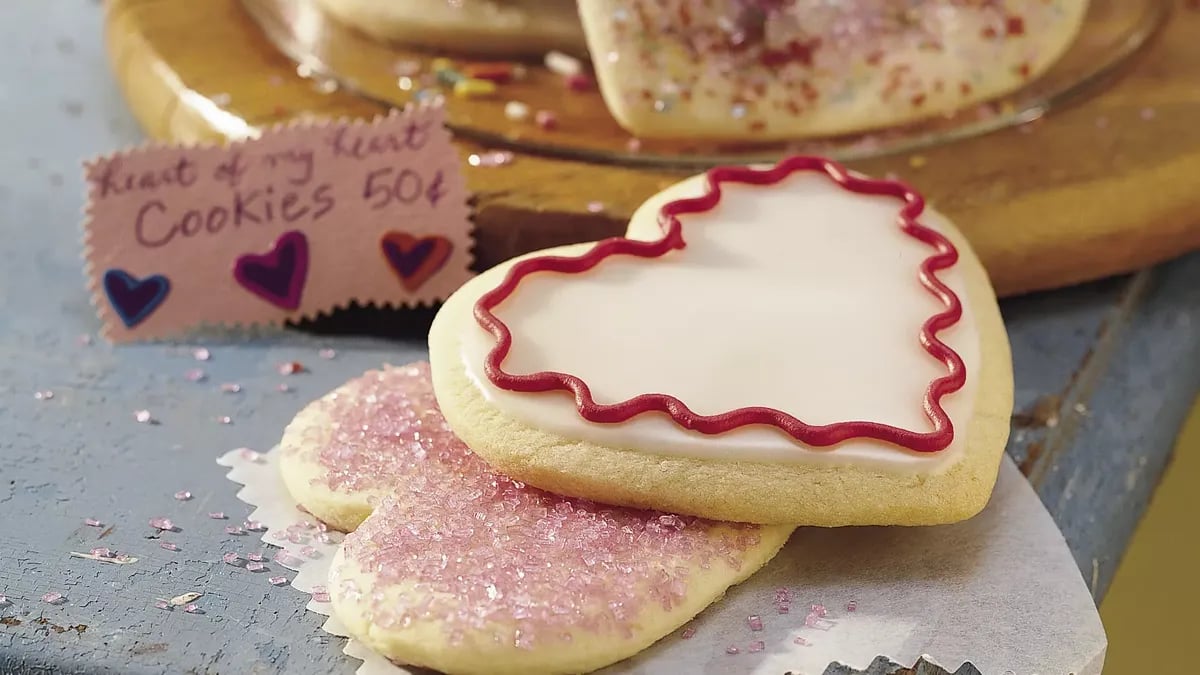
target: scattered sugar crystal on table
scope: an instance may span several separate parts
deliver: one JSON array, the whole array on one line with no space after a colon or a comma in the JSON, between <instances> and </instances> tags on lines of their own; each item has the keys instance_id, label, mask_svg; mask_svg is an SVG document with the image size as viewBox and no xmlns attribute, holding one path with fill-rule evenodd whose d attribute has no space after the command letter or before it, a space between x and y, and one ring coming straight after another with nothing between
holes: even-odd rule
<instances>
[{"instance_id":1,"label":"scattered sugar crystal on table","mask_svg":"<svg viewBox=\"0 0 1200 675\"><path fill-rule=\"evenodd\" d=\"M280 586L286 584L288 580L283 576L273 576L268 579L269 583L276 586Z\"/></svg>"},{"instance_id":2,"label":"scattered sugar crystal on table","mask_svg":"<svg viewBox=\"0 0 1200 675\"><path fill-rule=\"evenodd\" d=\"M753 653L761 652L765 650L765 645L764 641L753 641L748 647L748 652Z\"/></svg>"},{"instance_id":3,"label":"scattered sugar crystal on table","mask_svg":"<svg viewBox=\"0 0 1200 675\"><path fill-rule=\"evenodd\" d=\"M207 376L204 370L197 368L187 370L184 374L185 379L191 382L201 382L205 380Z\"/></svg>"},{"instance_id":4,"label":"scattered sugar crystal on table","mask_svg":"<svg viewBox=\"0 0 1200 675\"><path fill-rule=\"evenodd\" d=\"M170 542L160 542L159 546L163 549L170 551L178 551L179 547L175 544Z\"/></svg>"},{"instance_id":5,"label":"scattered sugar crystal on table","mask_svg":"<svg viewBox=\"0 0 1200 675\"><path fill-rule=\"evenodd\" d=\"M696 632L695 628L691 627L686 627L681 634L681 639L690 639L694 636Z\"/></svg>"},{"instance_id":6,"label":"scattered sugar crystal on table","mask_svg":"<svg viewBox=\"0 0 1200 675\"><path fill-rule=\"evenodd\" d=\"M751 615L747 617L747 623L751 631L762 631L764 627L763 621L759 615Z\"/></svg>"},{"instance_id":7,"label":"scattered sugar crystal on table","mask_svg":"<svg viewBox=\"0 0 1200 675\"><path fill-rule=\"evenodd\" d=\"M96 527L98 528L103 526L103 523L101 521L91 518L86 518L84 522L86 526L92 527Z\"/></svg>"},{"instance_id":8,"label":"scattered sugar crystal on table","mask_svg":"<svg viewBox=\"0 0 1200 675\"><path fill-rule=\"evenodd\" d=\"M251 553L246 557L251 561L258 562L262 562L264 559L262 555L258 553Z\"/></svg>"},{"instance_id":9,"label":"scattered sugar crystal on table","mask_svg":"<svg viewBox=\"0 0 1200 675\"><path fill-rule=\"evenodd\" d=\"M169 601L172 606L180 606L185 605L194 601L203 596L203 594L199 592L189 592L173 597Z\"/></svg>"},{"instance_id":10,"label":"scattered sugar crystal on table","mask_svg":"<svg viewBox=\"0 0 1200 675\"><path fill-rule=\"evenodd\" d=\"M225 533L233 535L244 535L246 531L242 528L234 525L230 525L225 527Z\"/></svg>"},{"instance_id":11,"label":"scattered sugar crystal on table","mask_svg":"<svg viewBox=\"0 0 1200 675\"><path fill-rule=\"evenodd\" d=\"M321 359L330 360L336 358L336 351L331 348L323 348L318 351L318 355Z\"/></svg>"},{"instance_id":12,"label":"scattered sugar crystal on table","mask_svg":"<svg viewBox=\"0 0 1200 675\"><path fill-rule=\"evenodd\" d=\"M249 448L238 448L239 457L245 461L256 462L261 461L261 454L256 451Z\"/></svg>"},{"instance_id":13,"label":"scattered sugar crystal on table","mask_svg":"<svg viewBox=\"0 0 1200 675\"><path fill-rule=\"evenodd\" d=\"M41 596L42 601L49 604L60 604L65 600L65 596L63 594L56 592L48 592Z\"/></svg>"},{"instance_id":14,"label":"scattered sugar crystal on table","mask_svg":"<svg viewBox=\"0 0 1200 675\"><path fill-rule=\"evenodd\" d=\"M161 531L172 531L175 527L173 521L165 517L156 517L149 520L149 525L152 527Z\"/></svg>"},{"instance_id":15,"label":"scattered sugar crystal on table","mask_svg":"<svg viewBox=\"0 0 1200 675\"><path fill-rule=\"evenodd\" d=\"M734 645L729 645L725 650L726 654L735 655L739 653L740 651L738 647Z\"/></svg>"},{"instance_id":16,"label":"scattered sugar crystal on table","mask_svg":"<svg viewBox=\"0 0 1200 675\"><path fill-rule=\"evenodd\" d=\"M210 512L207 516L211 519L215 519L222 520L226 519L226 514L223 512Z\"/></svg>"},{"instance_id":17,"label":"scattered sugar crystal on table","mask_svg":"<svg viewBox=\"0 0 1200 675\"><path fill-rule=\"evenodd\" d=\"M246 563L245 569L251 572L257 572L261 571L265 569L265 566L262 562L253 561Z\"/></svg>"},{"instance_id":18,"label":"scattered sugar crystal on table","mask_svg":"<svg viewBox=\"0 0 1200 675\"><path fill-rule=\"evenodd\" d=\"M222 558L224 562L231 565L235 565L239 564L240 560L240 556L235 552L226 552Z\"/></svg>"},{"instance_id":19,"label":"scattered sugar crystal on table","mask_svg":"<svg viewBox=\"0 0 1200 675\"><path fill-rule=\"evenodd\" d=\"M159 609L166 610L171 610L171 605L167 601L163 600L156 600L155 604L154 606Z\"/></svg>"},{"instance_id":20,"label":"scattered sugar crystal on table","mask_svg":"<svg viewBox=\"0 0 1200 675\"><path fill-rule=\"evenodd\" d=\"M198 361L206 361L210 360L211 356L210 351L206 348L201 347L193 350L192 354L194 359Z\"/></svg>"},{"instance_id":21,"label":"scattered sugar crystal on table","mask_svg":"<svg viewBox=\"0 0 1200 675\"><path fill-rule=\"evenodd\" d=\"M330 597L327 587L320 585L314 585L311 592L312 599L317 602L326 603L330 601Z\"/></svg>"},{"instance_id":22,"label":"scattered sugar crystal on table","mask_svg":"<svg viewBox=\"0 0 1200 675\"><path fill-rule=\"evenodd\" d=\"M0 594L0 607L6 607L12 604L5 594Z\"/></svg>"},{"instance_id":23,"label":"scattered sugar crystal on table","mask_svg":"<svg viewBox=\"0 0 1200 675\"><path fill-rule=\"evenodd\" d=\"M49 400L53 399L54 395L53 391L47 390L44 390L35 392L34 396L36 400Z\"/></svg>"},{"instance_id":24,"label":"scattered sugar crystal on table","mask_svg":"<svg viewBox=\"0 0 1200 675\"><path fill-rule=\"evenodd\" d=\"M175 493L174 496L175 499L181 501L186 501L191 499L193 495L190 491L182 490Z\"/></svg>"},{"instance_id":25,"label":"scattered sugar crystal on table","mask_svg":"<svg viewBox=\"0 0 1200 675\"><path fill-rule=\"evenodd\" d=\"M134 418L137 423L151 423L153 420L150 410L142 409L134 412Z\"/></svg>"},{"instance_id":26,"label":"scattered sugar crystal on table","mask_svg":"<svg viewBox=\"0 0 1200 675\"><path fill-rule=\"evenodd\" d=\"M223 393L240 393L242 389L241 385L236 383L222 383L220 386L220 391Z\"/></svg>"}]
</instances>

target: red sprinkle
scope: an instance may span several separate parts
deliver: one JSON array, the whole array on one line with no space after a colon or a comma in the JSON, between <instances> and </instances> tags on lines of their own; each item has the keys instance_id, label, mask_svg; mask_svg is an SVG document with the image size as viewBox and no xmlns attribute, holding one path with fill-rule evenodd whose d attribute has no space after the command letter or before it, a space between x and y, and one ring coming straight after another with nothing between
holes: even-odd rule
<instances>
[{"instance_id":1,"label":"red sprinkle","mask_svg":"<svg viewBox=\"0 0 1200 675\"><path fill-rule=\"evenodd\" d=\"M497 83L505 83L513 79L513 64L505 62L486 62L465 65L462 72L470 78L477 79L486 80Z\"/></svg>"},{"instance_id":2,"label":"red sprinkle","mask_svg":"<svg viewBox=\"0 0 1200 675\"><path fill-rule=\"evenodd\" d=\"M553 111L547 110L538 110L535 114L535 121L538 126L545 130L555 130L558 126L558 120L557 116Z\"/></svg>"},{"instance_id":3,"label":"red sprinkle","mask_svg":"<svg viewBox=\"0 0 1200 675\"><path fill-rule=\"evenodd\" d=\"M577 92L585 92L594 89L594 81L589 75L582 73L578 73L564 78L564 84L570 91Z\"/></svg>"}]
</instances>

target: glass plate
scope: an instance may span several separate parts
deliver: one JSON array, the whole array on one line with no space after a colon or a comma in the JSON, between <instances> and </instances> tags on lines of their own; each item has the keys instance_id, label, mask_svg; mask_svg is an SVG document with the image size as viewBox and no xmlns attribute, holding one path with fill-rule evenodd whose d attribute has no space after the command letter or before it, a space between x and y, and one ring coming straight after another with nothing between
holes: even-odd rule
<instances>
[{"instance_id":1,"label":"glass plate","mask_svg":"<svg viewBox=\"0 0 1200 675\"><path fill-rule=\"evenodd\" d=\"M725 163L771 162L788 153L818 153L844 161L909 152L1036 120L1052 110L1098 90L1132 56L1149 41L1170 14L1172 0L1093 0L1079 37L1059 62L1047 73L1013 95L957 114L880 132L789 143L756 144L668 140L635 141L613 121L598 91L566 92L559 76L534 63L527 64L527 77L501 85L495 98L447 98L448 123L456 135L488 146L593 162L694 169ZM310 0L241 0L243 5L274 45L297 63L300 74L332 81L343 88L387 106L404 106L422 87L415 77L405 77L414 66L427 73L434 54L376 41L328 17ZM557 115L557 129L544 131L531 122L512 122L504 114L505 101L520 100L535 110L550 109Z\"/></svg>"}]
</instances>

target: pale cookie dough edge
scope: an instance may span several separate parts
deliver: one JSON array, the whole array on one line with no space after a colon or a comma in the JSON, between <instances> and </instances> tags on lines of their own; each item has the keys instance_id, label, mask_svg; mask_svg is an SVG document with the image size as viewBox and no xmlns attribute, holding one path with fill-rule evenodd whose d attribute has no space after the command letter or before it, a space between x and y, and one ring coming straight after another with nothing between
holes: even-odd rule
<instances>
[{"instance_id":1,"label":"pale cookie dough edge","mask_svg":"<svg viewBox=\"0 0 1200 675\"><path fill-rule=\"evenodd\" d=\"M544 675L589 672L633 656L679 628L722 597L729 588L746 580L774 557L787 541L793 529L788 526L768 526L760 529L760 542L746 551L740 568L732 571L722 562L713 564L709 570L694 569L689 576L689 589L681 604L669 611L649 601L635 621L636 627L630 638L571 631L571 642L544 642L533 649L519 649L510 642L498 642L484 632L465 632L460 644L449 644L446 628L441 621L414 621L405 628L385 628L373 622L369 616L368 601L372 593L379 591L397 597L402 589L396 586L380 589L373 585L372 576L344 555L344 545L335 552L330 571L330 583L334 613L351 635L379 653L397 662L462 675L523 675L534 672ZM356 597L345 596L338 590L346 580L352 580L362 593ZM499 631L516 627L496 625Z\"/></svg>"},{"instance_id":2,"label":"pale cookie dough edge","mask_svg":"<svg viewBox=\"0 0 1200 675\"><path fill-rule=\"evenodd\" d=\"M380 496L382 491L370 489L342 491L330 488L325 481L328 470L321 463L319 457L321 450L329 443L333 433L332 421L325 407L333 396L354 396L356 391L354 386L361 378L379 371L370 371L365 375L347 382L304 407L287 426L280 441L280 473L289 494L315 517L336 530L350 532L357 528L374 510L370 499Z\"/></svg>"}]
</instances>

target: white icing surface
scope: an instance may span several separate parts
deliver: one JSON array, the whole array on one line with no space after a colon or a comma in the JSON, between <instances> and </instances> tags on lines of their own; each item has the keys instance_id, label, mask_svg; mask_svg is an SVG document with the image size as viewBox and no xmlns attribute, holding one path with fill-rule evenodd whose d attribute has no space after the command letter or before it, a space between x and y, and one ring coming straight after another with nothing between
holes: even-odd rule
<instances>
[{"instance_id":1,"label":"white icing surface","mask_svg":"<svg viewBox=\"0 0 1200 675\"><path fill-rule=\"evenodd\" d=\"M710 415L752 405L778 408L812 425L865 419L920 432L933 430L921 404L930 381L946 373L945 366L921 348L918 338L922 324L945 307L918 283L918 268L934 249L903 233L896 223L900 200L850 193L821 174L797 173L772 188L724 183L722 203L708 213L681 216L686 248L656 259L612 256L584 274L535 273L526 277L511 296L493 310L513 333L513 347L503 367L515 375L550 370L581 376L598 403L615 403L646 392L675 395L697 413ZM980 353L979 335L958 267L937 274L964 302L963 319L938 335L963 358L968 376L963 389L942 399L957 432L951 445L940 453L920 454L872 440L851 439L831 449L808 448L773 426L742 427L717 436L682 429L663 413L647 412L620 424L596 424L581 418L569 392L521 393L498 389L484 375L483 362L495 339L472 320L461 349L468 375L491 402L507 414L549 432L594 443L664 455L798 463L869 464L885 470L940 471L957 459L972 411ZM658 239L657 213L663 202L703 194L702 175L683 182L652 198L634 216L630 237ZM937 230L941 217L928 210L920 222Z\"/></svg>"}]
</instances>

